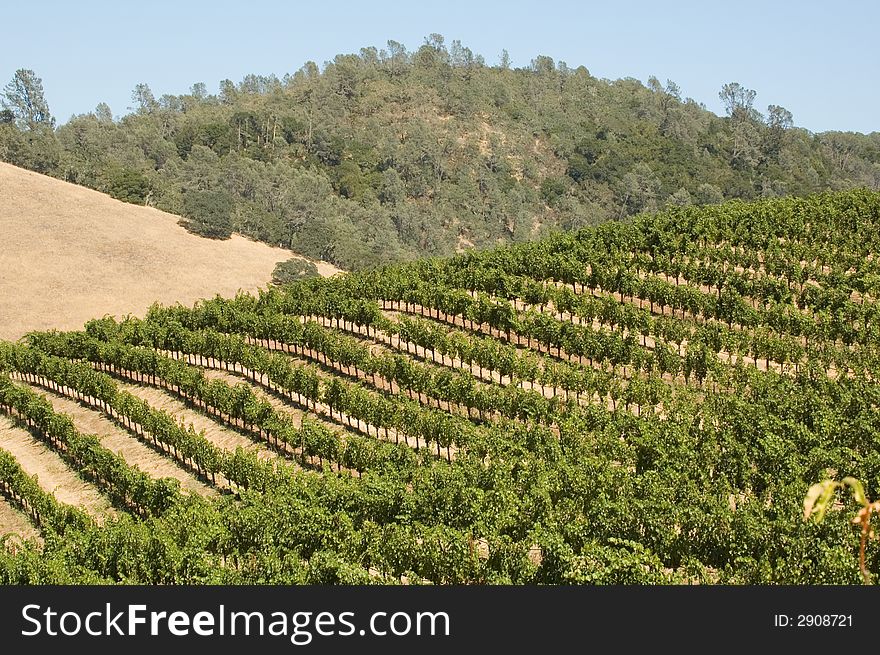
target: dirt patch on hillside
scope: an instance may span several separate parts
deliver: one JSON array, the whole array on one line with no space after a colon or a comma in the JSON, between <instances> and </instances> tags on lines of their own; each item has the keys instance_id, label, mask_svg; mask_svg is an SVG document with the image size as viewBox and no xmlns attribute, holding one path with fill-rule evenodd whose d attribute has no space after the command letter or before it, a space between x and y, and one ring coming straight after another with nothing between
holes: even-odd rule
<instances>
[{"instance_id":1,"label":"dirt patch on hillside","mask_svg":"<svg viewBox=\"0 0 880 655\"><path fill-rule=\"evenodd\" d=\"M16 339L31 330L80 328L87 320L109 314L119 316L129 314L142 315L153 302L191 304L199 299L216 295L233 296L239 290L251 292L268 284L276 263L293 257L296 253L235 235L228 241L209 240L190 234L177 224L179 217L151 208L124 203L97 192L0 162L0 339ZM315 262L322 276L339 272L331 264Z\"/></svg>"}]
</instances>

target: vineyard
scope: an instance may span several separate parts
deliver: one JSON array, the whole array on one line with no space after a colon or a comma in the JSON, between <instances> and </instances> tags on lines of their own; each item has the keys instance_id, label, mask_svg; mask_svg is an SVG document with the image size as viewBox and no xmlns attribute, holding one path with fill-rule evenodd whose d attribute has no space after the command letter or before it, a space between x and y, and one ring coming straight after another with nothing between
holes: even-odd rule
<instances>
[{"instance_id":1,"label":"vineyard","mask_svg":"<svg viewBox=\"0 0 880 655\"><path fill-rule=\"evenodd\" d=\"M809 485L829 475L859 477L873 499L880 491L880 193L849 191L792 199L679 208L519 245L344 274L190 306L154 306L142 317L92 319L78 332L32 332L16 343L0 342L0 530L9 533L0 552L1 583L296 584L649 584L676 583L790 584L859 583L858 536L846 520L803 521L803 501Z\"/></svg>"}]
</instances>

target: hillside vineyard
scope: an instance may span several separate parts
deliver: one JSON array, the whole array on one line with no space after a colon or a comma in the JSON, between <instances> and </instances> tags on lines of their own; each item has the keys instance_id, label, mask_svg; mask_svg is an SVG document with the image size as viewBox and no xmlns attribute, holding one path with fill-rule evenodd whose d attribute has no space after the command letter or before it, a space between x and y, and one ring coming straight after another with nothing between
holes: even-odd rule
<instances>
[{"instance_id":1,"label":"hillside vineyard","mask_svg":"<svg viewBox=\"0 0 880 655\"><path fill-rule=\"evenodd\" d=\"M14 532L0 553L0 583L311 583L448 584L859 583L858 536L846 520L804 522L803 501L808 486L829 474L857 476L878 496L880 372L880 194L850 190L804 198L680 208L514 246L311 280L250 295L202 301L192 308L154 306L144 318L94 319L82 331L38 333L0 347L0 484L3 526ZM52 456L77 476L86 505L38 472ZM172 465L174 475L156 473L153 461Z\"/></svg>"}]
</instances>

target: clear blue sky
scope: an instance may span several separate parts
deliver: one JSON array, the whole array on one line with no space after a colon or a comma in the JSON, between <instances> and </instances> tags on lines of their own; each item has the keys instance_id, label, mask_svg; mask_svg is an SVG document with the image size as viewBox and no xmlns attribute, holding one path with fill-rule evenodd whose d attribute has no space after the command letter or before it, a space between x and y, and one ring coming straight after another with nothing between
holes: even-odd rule
<instances>
[{"instance_id":1,"label":"clear blue sky","mask_svg":"<svg viewBox=\"0 0 880 655\"><path fill-rule=\"evenodd\" d=\"M755 107L764 113L768 104L782 104L794 114L795 123L814 131L834 129L867 132L880 130L880 34L880 4L877 0L797 1L758 2L753 0L556 2L549 0L490 2L447 0L440 2L333 1L285 2L264 0L196 2L156 0L135 1L48 1L6 3L0 45L0 85L7 83L17 68L33 68L42 78L51 110L61 123L73 114L91 111L100 101L108 102L116 116L127 112L135 83L148 82L155 95L185 93L194 82L203 81L213 93L222 78L238 81L247 73L282 75L296 70L308 59L321 64L337 55L395 39L414 51L432 31L461 41L493 65L506 47L515 66L526 66L541 53L572 66L585 65L595 77L674 80L687 95L719 114L718 90L726 82L737 81L758 92Z\"/></svg>"}]
</instances>

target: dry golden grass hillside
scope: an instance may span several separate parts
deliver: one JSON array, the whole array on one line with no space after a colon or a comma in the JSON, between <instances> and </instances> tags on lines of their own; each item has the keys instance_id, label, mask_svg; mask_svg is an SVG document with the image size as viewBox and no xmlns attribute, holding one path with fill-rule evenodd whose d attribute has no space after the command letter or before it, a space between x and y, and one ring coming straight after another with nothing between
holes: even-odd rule
<instances>
[{"instance_id":1,"label":"dry golden grass hillside","mask_svg":"<svg viewBox=\"0 0 880 655\"><path fill-rule=\"evenodd\" d=\"M0 162L0 339L16 339L32 329L78 329L87 320L105 315L143 314L153 302L190 304L203 297L234 295L238 290L251 291L268 284L275 264L295 254L235 235L229 241L213 241L190 234L177 224L178 217L155 209L123 203L104 194L5 164ZM331 265L318 263L319 271L326 276L337 271Z\"/></svg>"}]
</instances>

